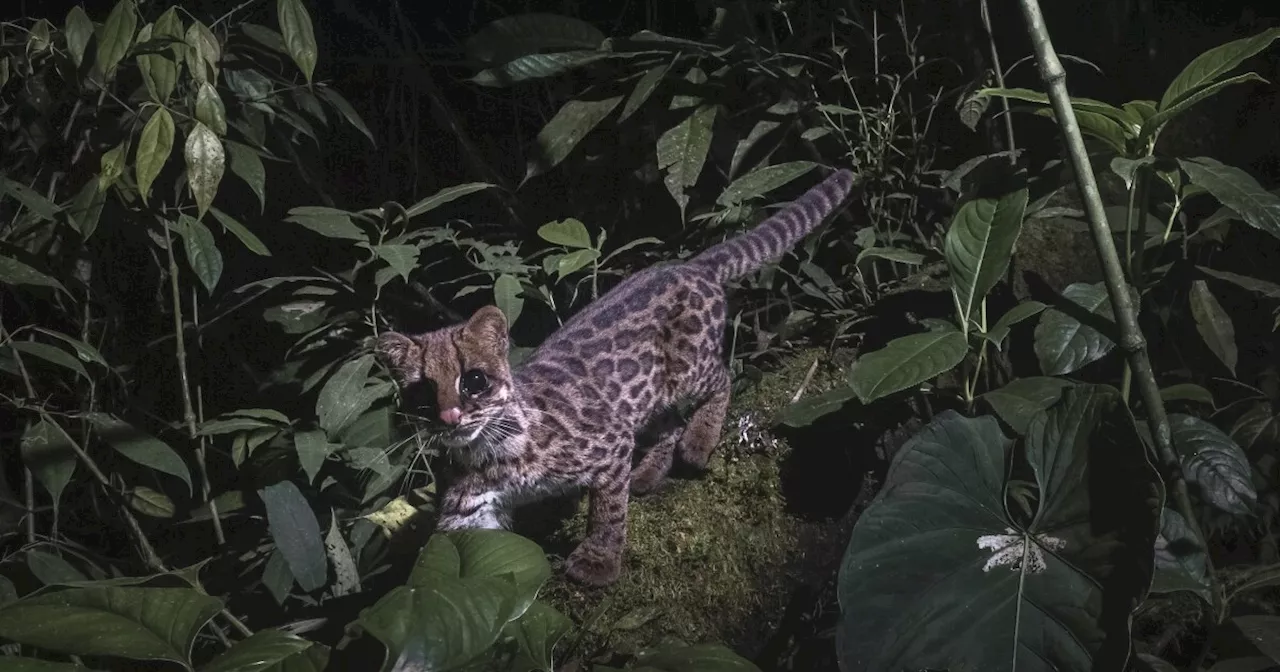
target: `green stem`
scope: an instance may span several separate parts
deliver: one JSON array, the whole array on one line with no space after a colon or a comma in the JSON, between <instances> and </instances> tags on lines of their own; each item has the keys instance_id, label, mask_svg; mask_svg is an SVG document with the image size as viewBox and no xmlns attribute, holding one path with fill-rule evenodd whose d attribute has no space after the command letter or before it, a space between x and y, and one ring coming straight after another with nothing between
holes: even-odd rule
<instances>
[{"instance_id":1,"label":"green stem","mask_svg":"<svg viewBox=\"0 0 1280 672\"><path fill-rule=\"evenodd\" d=\"M216 503L210 496L209 480L207 474L204 447L198 442L197 420L190 390L190 378L187 366L179 276L179 271L173 251L173 246L167 222L160 220L161 228L164 233L165 244L168 261L172 302L177 364L179 369L179 378L184 408L184 421L187 427L189 438L198 445L195 450L197 466L201 476L202 499L209 507L216 540L220 546L225 544L225 537L217 510Z\"/></svg>"},{"instance_id":2,"label":"green stem","mask_svg":"<svg viewBox=\"0 0 1280 672\"><path fill-rule=\"evenodd\" d=\"M1065 83L1066 74L1052 44L1037 0L1019 0L1027 24L1038 66L1057 120L1061 127L1087 214L1097 253L1103 268L1106 286L1115 312L1121 335L1121 346L1133 371L1152 435L1155 441L1166 483L1170 484L1173 503L1200 540L1205 539L1194 511L1176 452L1172 443L1170 426L1148 355L1146 343L1138 326L1135 310L1125 279L1124 269L1118 256L1080 130ZM1206 556L1206 568L1211 585L1216 585L1212 563ZM1213 614L1220 613L1220 595L1214 590Z\"/></svg>"}]
</instances>

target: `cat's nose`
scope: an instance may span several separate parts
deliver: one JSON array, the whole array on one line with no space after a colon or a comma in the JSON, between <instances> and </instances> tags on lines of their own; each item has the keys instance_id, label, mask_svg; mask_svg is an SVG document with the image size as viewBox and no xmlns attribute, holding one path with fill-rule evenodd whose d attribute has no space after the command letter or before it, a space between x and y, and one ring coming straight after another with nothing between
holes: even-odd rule
<instances>
[{"instance_id":1,"label":"cat's nose","mask_svg":"<svg viewBox=\"0 0 1280 672\"><path fill-rule=\"evenodd\" d=\"M442 422L448 425L457 425L460 421L462 413L458 407L450 407L440 411L439 416Z\"/></svg>"}]
</instances>

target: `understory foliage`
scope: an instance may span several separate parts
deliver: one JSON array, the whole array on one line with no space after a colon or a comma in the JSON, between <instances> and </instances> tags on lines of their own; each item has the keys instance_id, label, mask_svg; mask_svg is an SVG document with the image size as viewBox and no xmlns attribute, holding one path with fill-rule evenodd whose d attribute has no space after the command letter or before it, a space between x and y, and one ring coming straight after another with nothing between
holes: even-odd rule
<instances>
[{"instance_id":1,"label":"understory foliage","mask_svg":"<svg viewBox=\"0 0 1280 672\"><path fill-rule=\"evenodd\" d=\"M1216 48L1191 61L1158 101L1069 100L1106 200L1062 158L1035 167L1013 146L941 167L938 124L1036 132L1057 148L1049 93L1003 85L1013 69L969 78L922 52L909 18L731 2L696 39L645 31L611 37L586 20L531 12L489 22L463 43L468 86L502 101L537 99L548 106L518 182L462 181L404 205L381 195L351 208L336 205L317 166L330 139L345 132L379 152L377 136L345 96L315 75L323 56L304 0L251 2L221 17L197 17L178 5L120 0L104 18L84 12L0 24L0 381L1 430L13 436L0 447L0 665L13 670L129 669L143 663L190 670L757 670L722 644L668 640L629 655L585 648L585 631L542 595L554 568L539 543L504 530L430 534L441 454L399 415L395 387L369 350L380 330L441 327L480 303L496 303L512 326L517 361L562 321L637 268L686 256L759 219L834 166L851 166L861 181L852 205L778 264L742 281L730 338L738 388L758 382L768 364L797 341L863 349L841 385L787 405L776 424L860 426L907 407L925 427L894 453L879 494L857 521L838 575L835 647L841 669L1261 670L1280 663L1279 624L1255 599L1280 582L1272 524L1280 510L1276 358L1265 342L1280 326L1280 285L1268 256L1280 237L1280 198L1244 171L1208 157L1163 154L1160 135L1192 106L1260 76L1239 70L1280 36L1275 29ZM1125 297L1103 281L1075 281L1021 295L1011 277L1023 229L1044 224L1082 236L1102 222L1116 245ZM521 230L520 198L542 179L599 174L620 180L617 199ZM1197 624L1152 645L1133 636L1133 619L1183 598L1196 601ZM876 312L904 291L928 295L907 321ZM457 215L485 199L502 204L507 229ZM1253 550L1242 567L1215 566L1224 539ZM1133 315L1147 344L1121 336Z\"/></svg>"}]
</instances>

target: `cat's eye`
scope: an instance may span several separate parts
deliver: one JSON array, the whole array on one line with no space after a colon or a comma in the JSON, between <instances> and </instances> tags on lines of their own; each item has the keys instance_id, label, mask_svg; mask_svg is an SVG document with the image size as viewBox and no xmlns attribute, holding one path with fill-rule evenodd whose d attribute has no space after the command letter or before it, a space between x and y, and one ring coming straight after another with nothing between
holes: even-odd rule
<instances>
[{"instance_id":1,"label":"cat's eye","mask_svg":"<svg viewBox=\"0 0 1280 672\"><path fill-rule=\"evenodd\" d=\"M460 382L461 391L468 396L475 396L481 394L489 389L490 384L486 375L481 371L477 369L472 369L463 373Z\"/></svg>"}]
</instances>

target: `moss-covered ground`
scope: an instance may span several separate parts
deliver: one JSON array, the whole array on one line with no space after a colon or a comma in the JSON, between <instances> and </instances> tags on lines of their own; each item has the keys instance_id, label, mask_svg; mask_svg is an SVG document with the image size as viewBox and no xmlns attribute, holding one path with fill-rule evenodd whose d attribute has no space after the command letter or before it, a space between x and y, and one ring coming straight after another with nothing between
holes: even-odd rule
<instances>
[{"instance_id":1,"label":"moss-covered ground","mask_svg":"<svg viewBox=\"0 0 1280 672\"><path fill-rule=\"evenodd\" d=\"M783 466L795 449L771 431L771 418L793 398L815 361L819 362L804 394L817 394L841 383L852 352L811 349L794 353L771 366L758 381L735 394L721 442L705 475L695 478L672 478L658 492L631 502L628 546L621 580L606 589L588 590L568 582L557 572L542 596L581 625L571 639L577 656L608 649L625 654L669 636L688 642L721 641L747 656L754 656L774 632L796 587L822 581L843 549L844 532L838 532L840 511L829 517L797 514L785 493L806 485L783 483L794 476ZM584 533L586 498L566 505L571 514L545 536L544 544L552 554L569 552Z\"/></svg>"}]
</instances>

